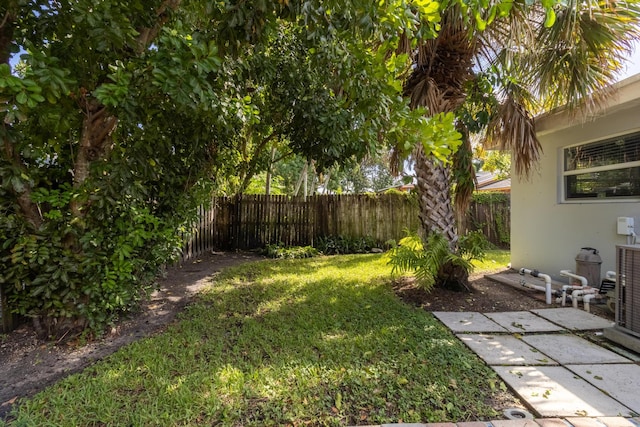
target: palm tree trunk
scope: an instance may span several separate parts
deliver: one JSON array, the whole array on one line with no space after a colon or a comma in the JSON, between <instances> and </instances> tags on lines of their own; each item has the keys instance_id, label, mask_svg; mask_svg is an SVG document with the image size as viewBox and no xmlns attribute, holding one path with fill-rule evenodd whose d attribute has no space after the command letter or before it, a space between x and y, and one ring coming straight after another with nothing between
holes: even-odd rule
<instances>
[{"instance_id":1,"label":"palm tree trunk","mask_svg":"<svg viewBox=\"0 0 640 427\"><path fill-rule=\"evenodd\" d=\"M449 8L443 15L442 26L437 39L423 42L414 52L415 68L405 83L405 93L410 99L410 105L426 107L432 116L444 112L453 112L465 101L465 86L472 76L471 70L474 53L477 47L460 17L460 11L458 7ZM435 232L441 233L448 239L451 252L456 252L458 240L456 215L451 198L451 173L450 166L426 155L420 145L415 151L416 162L415 167L420 209L420 218L423 231L427 234ZM456 264L447 261L438 273L435 285L460 290L469 289L467 270Z\"/></svg>"},{"instance_id":2,"label":"palm tree trunk","mask_svg":"<svg viewBox=\"0 0 640 427\"><path fill-rule=\"evenodd\" d=\"M437 232L443 234L449 242L450 251L455 251L458 238L455 216L451 198L450 169L434 158L426 156L420 145L415 152L416 162L415 167L419 200L421 225L426 234Z\"/></svg>"},{"instance_id":3,"label":"palm tree trunk","mask_svg":"<svg viewBox=\"0 0 640 427\"><path fill-rule=\"evenodd\" d=\"M455 210L451 198L451 175L449 166L443 164L437 160L424 154L422 147L417 147L415 154L416 160L415 167L420 211L419 215L423 231L427 234L436 232L444 235L449 242L449 248L451 252L456 252L458 239ZM470 291L468 276L468 271L463 267L449 261L444 263L438 272L435 279L436 286L442 287L458 291Z\"/></svg>"}]
</instances>

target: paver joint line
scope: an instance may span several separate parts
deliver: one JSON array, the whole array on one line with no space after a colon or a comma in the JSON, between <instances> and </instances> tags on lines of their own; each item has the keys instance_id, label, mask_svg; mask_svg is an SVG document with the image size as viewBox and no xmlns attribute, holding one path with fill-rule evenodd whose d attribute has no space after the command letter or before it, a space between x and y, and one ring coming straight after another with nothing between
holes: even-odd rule
<instances>
[{"instance_id":1,"label":"paver joint line","mask_svg":"<svg viewBox=\"0 0 640 427\"><path fill-rule=\"evenodd\" d=\"M604 416L632 416L640 412L640 396L628 392L635 387L640 377L640 368L630 359L577 336L576 331L608 326L608 322L592 314L573 309L543 309L527 312L488 313L468 312L438 312L433 314L455 333L461 341L496 371L499 375L539 417L574 417L582 412L591 417ZM545 423L545 427L640 427L627 421L621 425L605 425L590 419L589 425L574 425ZM550 322L565 327L555 331L551 330ZM497 420L498 427L516 427ZM553 395L556 399L549 399L549 395Z\"/></svg>"}]
</instances>

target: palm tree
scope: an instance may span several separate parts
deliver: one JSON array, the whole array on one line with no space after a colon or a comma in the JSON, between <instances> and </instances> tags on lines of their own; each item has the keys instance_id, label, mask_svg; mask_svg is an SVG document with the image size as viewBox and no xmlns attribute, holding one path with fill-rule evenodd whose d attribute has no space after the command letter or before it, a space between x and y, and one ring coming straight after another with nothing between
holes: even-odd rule
<instances>
[{"instance_id":1,"label":"palm tree","mask_svg":"<svg viewBox=\"0 0 640 427\"><path fill-rule=\"evenodd\" d=\"M441 28L436 39L419 42L417 47L408 51L413 61L411 72L405 82L405 92L413 107L425 107L430 115L446 112L458 112L467 99L469 89L480 76L490 77L497 106L491 113L486 127L485 142L511 151L516 175L529 175L542 150L535 132L534 114L562 105L585 108L594 107L605 90L614 80L624 58L631 52L633 41L639 38L640 10L637 3L606 0L563 0L554 5L517 0L512 3L493 4L483 16L468 17L459 4L447 8L442 15ZM447 238L452 252L457 250L456 214L452 202L452 166L425 155L421 146L414 150L421 223L426 233L439 232ZM444 265L435 282L455 287L468 287L468 273L456 265ZM457 210L463 209L471 193L469 185L457 185L455 198ZM465 143L459 151L457 158L468 158L468 133L460 119L458 123Z\"/></svg>"}]
</instances>

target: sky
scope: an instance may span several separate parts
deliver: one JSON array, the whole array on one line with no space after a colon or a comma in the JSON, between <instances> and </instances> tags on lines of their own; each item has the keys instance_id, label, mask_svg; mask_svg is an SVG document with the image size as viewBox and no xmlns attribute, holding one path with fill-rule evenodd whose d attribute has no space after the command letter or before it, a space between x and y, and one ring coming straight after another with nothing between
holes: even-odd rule
<instances>
[{"instance_id":1,"label":"sky","mask_svg":"<svg viewBox=\"0 0 640 427\"><path fill-rule=\"evenodd\" d=\"M636 74L640 74L640 41L635 43L635 48L633 53L628 59L621 72L618 80L622 80L626 78ZM11 58L11 64L12 70L19 59L20 54L25 53L22 51Z\"/></svg>"},{"instance_id":2,"label":"sky","mask_svg":"<svg viewBox=\"0 0 640 427\"><path fill-rule=\"evenodd\" d=\"M640 73L640 42L635 43L635 50L633 54L629 59L626 65L626 67L620 75L620 80L632 76L632 75Z\"/></svg>"}]
</instances>

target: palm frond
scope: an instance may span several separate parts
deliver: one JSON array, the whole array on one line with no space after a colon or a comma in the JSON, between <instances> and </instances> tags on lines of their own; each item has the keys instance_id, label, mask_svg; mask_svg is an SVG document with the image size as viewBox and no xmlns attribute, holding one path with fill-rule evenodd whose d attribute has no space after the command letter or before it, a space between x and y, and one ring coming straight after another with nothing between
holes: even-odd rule
<instances>
[{"instance_id":1,"label":"palm frond","mask_svg":"<svg viewBox=\"0 0 640 427\"><path fill-rule=\"evenodd\" d=\"M485 144L492 146L496 146L512 151L512 162L514 166L516 175L528 177L539 160L542 152L542 147L536 135L534 118L526 108L524 103L509 94L501 104L497 112L489 123L485 137Z\"/></svg>"},{"instance_id":2,"label":"palm frond","mask_svg":"<svg viewBox=\"0 0 640 427\"><path fill-rule=\"evenodd\" d=\"M411 74L405 83L404 93L410 98L412 107L426 107L430 114L453 111L464 101L464 86L471 76L471 70L477 46L459 15L459 8L453 7L446 10L441 21L441 28L436 38L431 40L423 40L413 52L414 67Z\"/></svg>"},{"instance_id":3,"label":"palm frond","mask_svg":"<svg viewBox=\"0 0 640 427\"><path fill-rule=\"evenodd\" d=\"M599 108L608 95L607 89L617 76L621 64L632 52L634 41L640 38L640 10L637 2L585 1L570 0L560 3L557 7L555 24L550 28L540 26L536 39L537 45L545 47L530 54L530 64L533 77L532 81L537 83L535 91L548 109L561 105L571 108L577 107L586 112Z\"/></svg>"}]
</instances>

